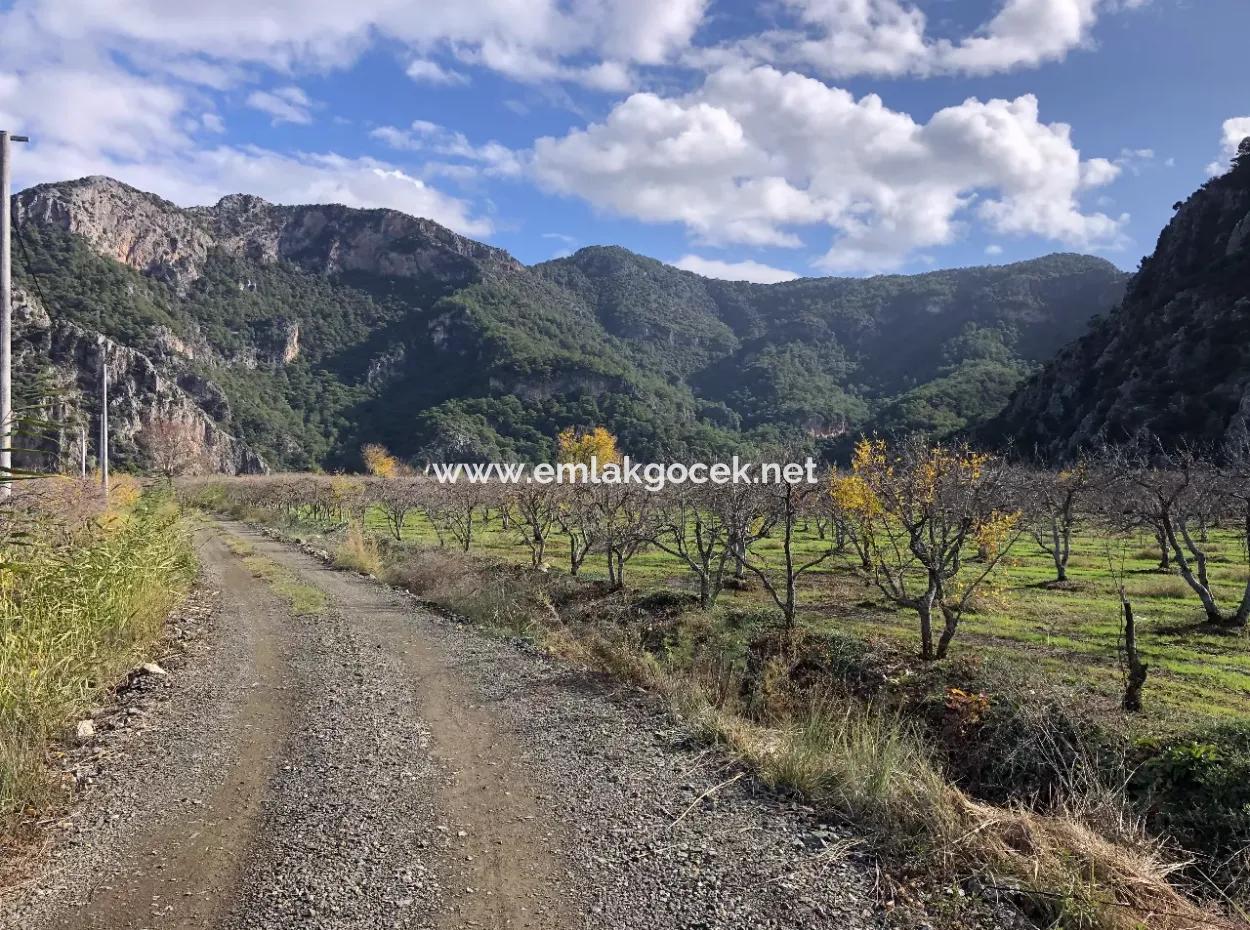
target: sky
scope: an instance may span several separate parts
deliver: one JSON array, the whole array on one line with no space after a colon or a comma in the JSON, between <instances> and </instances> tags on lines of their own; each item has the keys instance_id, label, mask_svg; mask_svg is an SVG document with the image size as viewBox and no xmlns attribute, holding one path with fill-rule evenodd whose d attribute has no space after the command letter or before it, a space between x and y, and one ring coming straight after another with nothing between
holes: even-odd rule
<instances>
[{"instance_id":1,"label":"sky","mask_svg":"<svg viewBox=\"0 0 1250 930\"><path fill-rule=\"evenodd\" d=\"M32 137L14 150L14 187L103 173L185 205L212 203L230 192L254 193L278 203L337 202L420 214L535 263L590 245L617 244L709 276L762 281L817 275L864 275L1016 261L1055 251L1088 251L1130 270L1151 250L1175 203L1226 166L1241 136L1250 135L1250 73L1245 66L1249 0L459 0L0 0L0 127Z\"/></svg>"}]
</instances>

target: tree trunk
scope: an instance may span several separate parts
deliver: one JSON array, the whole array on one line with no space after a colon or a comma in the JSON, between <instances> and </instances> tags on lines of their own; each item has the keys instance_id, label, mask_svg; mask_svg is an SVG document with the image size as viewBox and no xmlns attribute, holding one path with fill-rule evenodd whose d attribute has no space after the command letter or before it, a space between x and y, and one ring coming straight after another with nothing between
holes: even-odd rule
<instances>
[{"instance_id":1,"label":"tree trunk","mask_svg":"<svg viewBox=\"0 0 1250 930\"><path fill-rule=\"evenodd\" d=\"M1136 640L1135 621L1131 604L1126 600L1122 602L1124 618L1125 640L1125 649L1128 672L1125 692L1122 704L1124 711L1137 712L1142 708L1141 694L1148 672L1148 666L1140 661Z\"/></svg>"},{"instance_id":2,"label":"tree trunk","mask_svg":"<svg viewBox=\"0 0 1250 930\"><path fill-rule=\"evenodd\" d=\"M932 602L931 595L926 595L917 601L917 610L919 615L921 632L921 658L925 661L931 661L935 658L932 625Z\"/></svg>"},{"instance_id":3,"label":"tree trunk","mask_svg":"<svg viewBox=\"0 0 1250 930\"><path fill-rule=\"evenodd\" d=\"M943 659L947 656L950 644L956 632L959 620L958 614L953 611L943 607L944 624L942 633L939 638L936 654L936 659Z\"/></svg>"}]
</instances>

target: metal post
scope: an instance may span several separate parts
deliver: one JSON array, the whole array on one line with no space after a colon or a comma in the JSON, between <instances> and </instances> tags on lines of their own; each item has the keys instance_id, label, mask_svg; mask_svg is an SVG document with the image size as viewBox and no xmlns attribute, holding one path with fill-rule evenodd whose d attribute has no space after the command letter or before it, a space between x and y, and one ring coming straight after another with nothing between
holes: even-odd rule
<instances>
[{"instance_id":1,"label":"metal post","mask_svg":"<svg viewBox=\"0 0 1250 930\"><path fill-rule=\"evenodd\" d=\"M6 130L0 130L0 499L11 495L13 410L12 412L12 303L11 280L11 207L10 193L11 183L10 143L28 141L24 136L10 135Z\"/></svg>"}]
</instances>

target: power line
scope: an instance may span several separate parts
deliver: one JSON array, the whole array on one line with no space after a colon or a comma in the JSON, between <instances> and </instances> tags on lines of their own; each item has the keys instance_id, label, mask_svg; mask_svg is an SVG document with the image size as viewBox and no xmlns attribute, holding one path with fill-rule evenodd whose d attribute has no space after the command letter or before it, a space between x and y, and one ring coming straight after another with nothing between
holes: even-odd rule
<instances>
[{"instance_id":1,"label":"power line","mask_svg":"<svg viewBox=\"0 0 1250 930\"><path fill-rule=\"evenodd\" d=\"M40 276L31 259L23 231L17 220L16 215L10 212L10 221L12 229L17 239L22 256L24 268L33 281L36 293L45 309L51 312L51 304L47 299L42 287Z\"/></svg>"}]
</instances>

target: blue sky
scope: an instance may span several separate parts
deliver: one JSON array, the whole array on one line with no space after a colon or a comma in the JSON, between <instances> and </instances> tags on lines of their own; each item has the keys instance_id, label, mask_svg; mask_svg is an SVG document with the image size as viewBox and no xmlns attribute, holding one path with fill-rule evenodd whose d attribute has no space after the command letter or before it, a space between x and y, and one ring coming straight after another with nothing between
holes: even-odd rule
<instances>
[{"instance_id":1,"label":"blue sky","mask_svg":"<svg viewBox=\"0 0 1250 930\"><path fill-rule=\"evenodd\" d=\"M1010 261L1058 250L1093 251L1130 270L1152 246L1172 207L1225 162L1238 136L1250 133L1250 81L1243 65L1250 7L1244 0L672 0L482 0L460 5L402 0L225 0L195 7L152 0L22 0L0 4L0 125L34 138L16 157L17 185L104 172L188 206L242 190L279 202L336 201L423 214L535 263L589 244L615 244L715 275L771 281L794 275L874 273Z\"/></svg>"}]
</instances>

